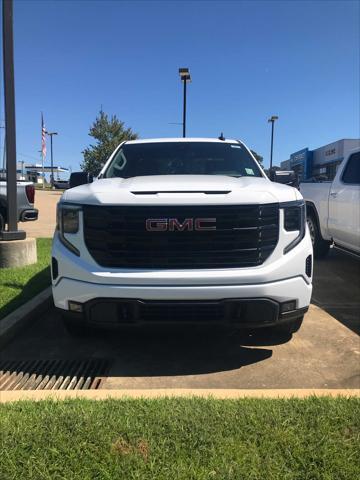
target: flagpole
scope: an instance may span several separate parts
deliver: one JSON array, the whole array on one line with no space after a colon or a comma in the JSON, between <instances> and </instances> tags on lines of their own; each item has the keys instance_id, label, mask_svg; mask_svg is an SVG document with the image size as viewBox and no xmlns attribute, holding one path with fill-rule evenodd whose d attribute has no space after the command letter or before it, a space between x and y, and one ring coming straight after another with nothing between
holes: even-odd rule
<instances>
[{"instance_id":1,"label":"flagpole","mask_svg":"<svg viewBox=\"0 0 360 480\"><path fill-rule=\"evenodd\" d=\"M42 153L42 171L43 185L43 189L45 189L45 182L44 167L44 157Z\"/></svg>"}]
</instances>

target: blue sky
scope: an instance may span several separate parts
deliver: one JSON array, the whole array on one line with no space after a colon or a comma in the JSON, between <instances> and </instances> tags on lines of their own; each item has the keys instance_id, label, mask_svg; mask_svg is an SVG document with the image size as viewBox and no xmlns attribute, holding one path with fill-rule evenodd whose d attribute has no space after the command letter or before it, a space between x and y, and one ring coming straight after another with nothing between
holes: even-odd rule
<instances>
[{"instance_id":1,"label":"blue sky","mask_svg":"<svg viewBox=\"0 0 360 480\"><path fill-rule=\"evenodd\" d=\"M40 140L40 111L44 112L46 128L60 132L54 143L55 162L77 169L82 158L81 152L91 141L88 130L101 105L108 114L115 114L143 138L181 136L181 127L169 122L181 122L182 108L182 90L178 75L178 66L189 66L193 80L188 90L188 136L215 136L223 132L226 137L240 138L269 161L270 127L266 119L273 114L279 115L275 133L274 162L279 163L295 151L304 147L315 148L338 139L359 137L359 1L341 1L183 1L99 1L15 0L14 14L17 129L18 160L33 161L39 158ZM3 120L4 110L2 105L0 114Z\"/></svg>"}]
</instances>

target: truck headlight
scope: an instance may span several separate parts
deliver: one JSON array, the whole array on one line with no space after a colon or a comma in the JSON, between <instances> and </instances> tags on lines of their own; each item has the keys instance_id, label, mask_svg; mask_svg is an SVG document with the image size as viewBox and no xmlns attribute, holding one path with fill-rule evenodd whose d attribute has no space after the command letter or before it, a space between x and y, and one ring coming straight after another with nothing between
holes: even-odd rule
<instances>
[{"instance_id":1,"label":"truck headlight","mask_svg":"<svg viewBox=\"0 0 360 480\"><path fill-rule=\"evenodd\" d=\"M292 249L301 242L305 235L306 215L305 203L303 199L298 201L290 202L281 205L281 208L284 208L284 229L289 232L294 231L299 231L298 235L290 244L286 246L284 250L284 254L288 253Z\"/></svg>"},{"instance_id":2,"label":"truck headlight","mask_svg":"<svg viewBox=\"0 0 360 480\"><path fill-rule=\"evenodd\" d=\"M81 210L81 206L62 203L58 203L57 210L57 225L56 227L59 232L59 236L61 243L73 253L78 256L80 256L80 252L65 236L65 234L76 234L79 230L79 214Z\"/></svg>"}]
</instances>

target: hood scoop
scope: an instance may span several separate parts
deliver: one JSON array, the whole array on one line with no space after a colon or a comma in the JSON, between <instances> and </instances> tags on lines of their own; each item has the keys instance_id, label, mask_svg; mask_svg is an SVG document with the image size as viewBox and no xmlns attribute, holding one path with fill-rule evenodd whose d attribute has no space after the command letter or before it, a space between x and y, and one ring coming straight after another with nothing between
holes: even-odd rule
<instances>
[{"instance_id":1,"label":"hood scoop","mask_svg":"<svg viewBox=\"0 0 360 480\"><path fill-rule=\"evenodd\" d=\"M131 191L132 194L137 195L147 195L168 194L194 194L192 193L211 195L222 195L231 193L231 190L217 190L219 191L214 190L210 191L198 190L180 190L168 191L170 190L165 191L161 190L162 191Z\"/></svg>"}]
</instances>

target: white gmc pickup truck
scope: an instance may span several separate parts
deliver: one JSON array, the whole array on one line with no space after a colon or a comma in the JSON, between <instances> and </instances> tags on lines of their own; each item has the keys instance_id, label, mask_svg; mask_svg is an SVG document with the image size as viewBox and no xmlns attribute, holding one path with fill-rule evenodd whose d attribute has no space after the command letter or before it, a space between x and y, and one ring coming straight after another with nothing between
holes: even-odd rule
<instances>
[{"instance_id":1,"label":"white gmc pickup truck","mask_svg":"<svg viewBox=\"0 0 360 480\"><path fill-rule=\"evenodd\" d=\"M340 164L333 182L309 183L301 183L300 190L306 202L307 210L307 220L314 248L314 254L316 258L324 257L328 253L331 243L352 253L360 254L360 149L356 149Z\"/></svg>"},{"instance_id":2,"label":"white gmc pickup truck","mask_svg":"<svg viewBox=\"0 0 360 480\"><path fill-rule=\"evenodd\" d=\"M309 305L312 291L312 245L306 222L304 201L298 189L272 182L267 178L247 147L238 140L177 138L128 141L121 144L113 153L94 182L71 188L64 193L58 205L58 218L52 252L52 285L54 301L71 333L78 334L93 325L102 326L136 325L151 322L221 322L241 327L267 327L280 328L292 333L298 330ZM87 174L78 173L77 182L82 174L85 182L89 181Z\"/></svg>"}]
</instances>

